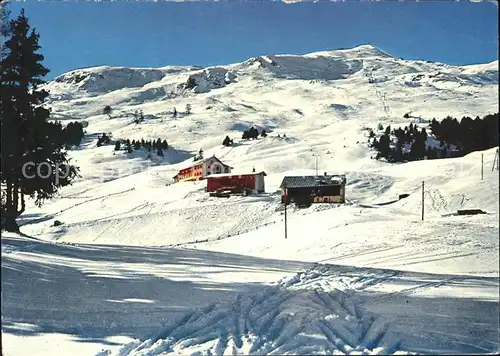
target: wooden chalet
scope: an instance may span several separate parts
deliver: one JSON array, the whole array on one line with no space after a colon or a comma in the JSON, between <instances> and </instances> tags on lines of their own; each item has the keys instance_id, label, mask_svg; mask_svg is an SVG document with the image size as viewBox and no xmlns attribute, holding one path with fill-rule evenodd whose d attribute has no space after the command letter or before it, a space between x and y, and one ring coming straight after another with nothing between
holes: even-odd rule
<instances>
[{"instance_id":1,"label":"wooden chalet","mask_svg":"<svg viewBox=\"0 0 500 356\"><path fill-rule=\"evenodd\" d=\"M309 206L313 203L345 203L345 193L346 179L345 175L329 175L325 172L324 176L285 176L280 186L282 190L282 203L289 204L293 201L296 205L303 206Z\"/></svg>"}]
</instances>

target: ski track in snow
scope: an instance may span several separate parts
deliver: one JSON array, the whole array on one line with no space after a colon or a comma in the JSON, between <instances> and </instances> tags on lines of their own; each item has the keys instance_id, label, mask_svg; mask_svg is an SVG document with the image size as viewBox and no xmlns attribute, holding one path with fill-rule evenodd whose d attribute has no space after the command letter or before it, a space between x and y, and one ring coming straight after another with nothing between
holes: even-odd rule
<instances>
[{"instance_id":1,"label":"ski track in snow","mask_svg":"<svg viewBox=\"0 0 500 356\"><path fill-rule=\"evenodd\" d=\"M347 294L339 290L331 290L327 292L319 290L293 290L281 287L270 287L262 293L238 295L232 303L222 303L210 305L173 322L159 334L143 342L136 341L126 346L116 354L122 356L134 356L180 354L204 355L273 354L375 354L408 353L398 349L398 340L390 333L386 320L363 314Z\"/></svg>"},{"instance_id":2,"label":"ski track in snow","mask_svg":"<svg viewBox=\"0 0 500 356\"><path fill-rule=\"evenodd\" d=\"M260 292L239 294L234 299L212 304L173 320L160 332L145 340L135 340L115 352L106 350L98 355L135 356L181 354L201 355L326 354L360 355L375 354L411 354L440 352L426 340L423 344L418 340L431 339L438 334L445 350L449 344L449 353L455 353L464 350L471 352L493 352L498 346L491 337L495 330L485 326L485 339L476 341L464 339L462 332L475 332L474 325L465 327L456 321L441 331L428 325L429 330L421 332L416 339L411 330L403 331L397 328L398 319L371 309L373 304L400 311L403 315L409 311L401 310L402 306L409 306L400 298L408 298L418 308L419 299L413 301L410 295L429 288L438 288L454 282L459 284L474 277L464 276L449 276L445 278L427 275L415 286L405 287L407 274L400 271L382 270L362 271L354 267L316 264L307 270L282 279ZM380 295L375 292L380 285L401 282L403 287L398 290ZM447 320L447 313L454 313L455 306L449 310L442 308L434 318ZM498 279L479 283L498 288ZM411 323L415 317L407 316L406 321ZM416 315L421 315L417 308Z\"/></svg>"}]
</instances>

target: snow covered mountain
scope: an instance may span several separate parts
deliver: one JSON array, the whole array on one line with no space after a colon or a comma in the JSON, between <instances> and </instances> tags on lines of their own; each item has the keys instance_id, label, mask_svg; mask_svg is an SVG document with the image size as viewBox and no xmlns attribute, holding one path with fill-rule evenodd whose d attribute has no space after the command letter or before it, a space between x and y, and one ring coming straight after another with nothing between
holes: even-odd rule
<instances>
[{"instance_id":1,"label":"snow covered mountain","mask_svg":"<svg viewBox=\"0 0 500 356\"><path fill-rule=\"evenodd\" d=\"M309 124L306 132L320 129L342 131L346 121L357 120L358 126L404 122L401 117L407 112L427 118L447 116L483 115L496 110L498 78L498 61L489 64L458 67L423 61L408 61L393 57L368 44L351 49L313 53L301 56L291 55L259 56L240 63L225 66L209 67L122 68L100 67L72 71L57 78L46 86L52 94L50 101L54 112L90 120L92 132L112 132L117 137L140 138L144 136L157 136L169 140L174 146L193 151L203 147L206 151L218 147L222 137L232 132L238 137L243 129L253 124L268 131L289 131L289 136L305 141L303 123ZM140 127L134 126L126 116L137 109L142 109L150 119ZM114 108L113 121L100 114L106 104ZM188 102L192 107L193 114L188 117L181 114ZM178 120L172 120L170 114L175 106L180 113Z\"/></svg>"},{"instance_id":2,"label":"snow covered mountain","mask_svg":"<svg viewBox=\"0 0 500 356\"><path fill-rule=\"evenodd\" d=\"M432 118L479 116L498 112L498 61L487 64L460 66L395 58L371 45L299 55L261 55L239 63L203 68L194 66L153 68L99 67L73 70L46 84L54 119L64 122L84 119L88 124L82 146L69 152L82 177L39 210L32 205L20 219L22 232L32 237L2 235L2 329L5 355L97 353L127 355L193 354L334 353L353 354L407 352L428 353L493 352L498 350L498 249L499 187L494 148L459 158L391 164L371 159L374 154L367 144L367 128L407 126L411 121L424 128ZM178 170L190 164L200 148L241 172L256 170L266 172L266 193L247 197L214 198L205 193L206 181L169 184ZM278 190L283 176L315 173L315 156L321 172L347 174L346 205L314 205L307 209L289 208L288 240L283 238L283 211ZM166 139L170 146L163 157L141 151L116 153L113 146L96 147L97 136L106 131L115 139ZM241 140L242 132L252 125L269 133L267 138ZM481 208L489 214L466 217L453 215L461 208ZM425 221L421 221L422 181L425 181ZM144 112L145 121L136 125L133 114L137 110ZM231 147L221 145L226 134L235 140ZM110 116L102 114L108 104L112 109ZM74 291L81 285L89 286L79 294ZM481 158L485 177L481 181ZM54 219L64 224L54 227Z\"/></svg>"}]
</instances>

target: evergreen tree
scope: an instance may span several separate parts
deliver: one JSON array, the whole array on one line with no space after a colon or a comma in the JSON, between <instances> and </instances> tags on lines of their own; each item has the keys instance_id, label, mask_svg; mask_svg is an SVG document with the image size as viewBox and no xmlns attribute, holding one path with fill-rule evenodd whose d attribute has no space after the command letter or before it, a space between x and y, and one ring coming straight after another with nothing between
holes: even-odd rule
<instances>
[{"instance_id":1,"label":"evergreen tree","mask_svg":"<svg viewBox=\"0 0 500 356\"><path fill-rule=\"evenodd\" d=\"M117 151L119 151L121 147L121 145L120 141L116 141L114 150Z\"/></svg>"},{"instance_id":2,"label":"evergreen tree","mask_svg":"<svg viewBox=\"0 0 500 356\"><path fill-rule=\"evenodd\" d=\"M186 114L191 114L191 106L188 102L188 104L186 104L185 111Z\"/></svg>"},{"instance_id":3,"label":"evergreen tree","mask_svg":"<svg viewBox=\"0 0 500 356\"><path fill-rule=\"evenodd\" d=\"M134 150L140 150L141 146L141 143L138 139L133 145Z\"/></svg>"},{"instance_id":4,"label":"evergreen tree","mask_svg":"<svg viewBox=\"0 0 500 356\"><path fill-rule=\"evenodd\" d=\"M378 143L378 150L380 154L380 157L386 158L386 160L389 156L390 146L390 140L388 135L387 134L383 134L380 138L379 142Z\"/></svg>"},{"instance_id":5,"label":"evergreen tree","mask_svg":"<svg viewBox=\"0 0 500 356\"><path fill-rule=\"evenodd\" d=\"M162 145L162 149L167 150L169 146L168 145L168 144L167 140L163 140Z\"/></svg>"},{"instance_id":6,"label":"evergreen tree","mask_svg":"<svg viewBox=\"0 0 500 356\"><path fill-rule=\"evenodd\" d=\"M111 118L110 114L112 113L112 109L111 106L107 105L108 106L105 106L103 110L103 114L110 116L108 117Z\"/></svg>"},{"instance_id":7,"label":"evergreen tree","mask_svg":"<svg viewBox=\"0 0 500 356\"><path fill-rule=\"evenodd\" d=\"M423 128L422 127L421 134L425 141L428 137L428 136L425 128Z\"/></svg>"},{"instance_id":8,"label":"evergreen tree","mask_svg":"<svg viewBox=\"0 0 500 356\"><path fill-rule=\"evenodd\" d=\"M8 36L9 38L9 22L10 12L7 7L7 4L3 4L3 6L0 6L0 37L3 43ZM0 46L1 52L3 58L4 50L4 45Z\"/></svg>"},{"instance_id":9,"label":"evergreen tree","mask_svg":"<svg viewBox=\"0 0 500 356\"><path fill-rule=\"evenodd\" d=\"M138 109L140 110L136 110L133 115L135 119L134 120L135 123L138 124L144 121L144 117L142 109Z\"/></svg>"},{"instance_id":10,"label":"evergreen tree","mask_svg":"<svg viewBox=\"0 0 500 356\"><path fill-rule=\"evenodd\" d=\"M131 143L129 139L127 139L125 144L125 148L127 152L127 153L131 153L133 152L133 148Z\"/></svg>"},{"instance_id":11,"label":"evergreen tree","mask_svg":"<svg viewBox=\"0 0 500 356\"><path fill-rule=\"evenodd\" d=\"M410 154L410 155L413 159L418 160L423 159L426 153L425 138L422 132L416 131L416 134L415 139L411 147Z\"/></svg>"},{"instance_id":12,"label":"evergreen tree","mask_svg":"<svg viewBox=\"0 0 500 356\"><path fill-rule=\"evenodd\" d=\"M396 146L395 150L392 153L392 157L394 162L402 162L403 160L403 143L402 139L398 137L397 139ZM399 135L400 135L401 138L401 132Z\"/></svg>"},{"instance_id":13,"label":"evergreen tree","mask_svg":"<svg viewBox=\"0 0 500 356\"><path fill-rule=\"evenodd\" d=\"M98 139L97 143L97 147L101 147L100 146L109 144L111 142L111 138L105 133L103 133Z\"/></svg>"},{"instance_id":14,"label":"evergreen tree","mask_svg":"<svg viewBox=\"0 0 500 356\"><path fill-rule=\"evenodd\" d=\"M403 130L399 128L395 130L394 131L394 135L396 136L397 140L397 142L401 144L403 143L405 134Z\"/></svg>"},{"instance_id":15,"label":"evergreen tree","mask_svg":"<svg viewBox=\"0 0 500 356\"><path fill-rule=\"evenodd\" d=\"M224 139L222 144L225 146L230 146L231 144L232 143L230 138L228 137L230 136L226 136L225 139Z\"/></svg>"},{"instance_id":16,"label":"evergreen tree","mask_svg":"<svg viewBox=\"0 0 500 356\"><path fill-rule=\"evenodd\" d=\"M25 211L25 195L35 199L35 204L41 206L44 200L56 194L59 188L71 184L74 178L78 176L78 168L70 164L60 137L65 137L60 125L47 123L51 112L42 106L49 93L44 90L40 90L39 86L45 83L42 78L50 71L41 64L44 58L39 52L39 34L30 28L23 9L17 19L9 21L2 29L2 49L0 61L0 86L1 168L0 174L2 186L2 227L9 231L19 231L16 218Z\"/></svg>"},{"instance_id":17,"label":"evergreen tree","mask_svg":"<svg viewBox=\"0 0 500 356\"><path fill-rule=\"evenodd\" d=\"M434 118L433 118L430 125L431 132L436 136L438 137L440 134L440 123Z\"/></svg>"},{"instance_id":18,"label":"evergreen tree","mask_svg":"<svg viewBox=\"0 0 500 356\"><path fill-rule=\"evenodd\" d=\"M173 118L176 118L177 116L177 111L175 107L174 107L172 115Z\"/></svg>"},{"instance_id":19,"label":"evergreen tree","mask_svg":"<svg viewBox=\"0 0 500 356\"><path fill-rule=\"evenodd\" d=\"M59 130L63 131L60 142L65 144L66 147L69 148L72 146L78 146L81 142L84 136L83 125L79 122L71 122L63 129L60 123L56 122L55 124L59 126Z\"/></svg>"},{"instance_id":20,"label":"evergreen tree","mask_svg":"<svg viewBox=\"0 0 500 356\"><path fill-rule=\"evenodd\" d=\"M164 156L163 151L161 147L158 147L157 151L157 155L161 157L162 157Z\"/></svg>"},{"instance_id":21,"label":"evergreen tree","mask_svg":"<svg viewBox=\"0 0 500 356\"><path fill-rule=\"evenodd\" d=\"M267 134L264 128L261 133L261 137L265 138L266 136L267 138Z\"/></svg>"}]
</instances>

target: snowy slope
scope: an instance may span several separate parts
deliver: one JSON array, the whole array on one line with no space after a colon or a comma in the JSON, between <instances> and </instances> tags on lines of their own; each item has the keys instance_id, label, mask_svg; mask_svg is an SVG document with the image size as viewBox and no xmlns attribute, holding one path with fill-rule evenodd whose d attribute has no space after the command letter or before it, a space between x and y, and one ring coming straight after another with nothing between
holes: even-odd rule
<instances>
[{"instance_id":1,"label":"snowy slope","mask_svg":"<svg viewBox=\"0 0 500 356\"><path fill-rule=\"evenodd\" d=\"M78 245L53 244L30 238L4 235L2 239L2 312L3 350L5 355L60 354L93 355L153 355L202 353L221 354L287 353L292 354L363 354L416 352L421 353L482 353L495 351L498 347L498 277L416 273L393 270L318 264L254 257L195 249L149 248L128 246Z\"/></svg>"},{"instance_id":2,"label":"snowy slope","mask_svg":"<svg viewBox=\"0 0 500 356\"><path fill-rule=\"evenodd\" d=\"M461 158L389 164L371 159L365 127L376 129L377 125L405 126L413 119L421 125L433 118L479 116L498 111L498 61L483 65L459 66L395 58L367 44L356 48L299 55L271 55L255 57L241 63L206 68L192 67L136 68L98 67L70 71L47 84L54 117L61 121L84 120L89 123L83 146L69 152L83 176L40 209L32 206L18 219L26 236L2 235L2 331L5 355L64 354L92 355L102 350L125 355L208 353L378 353L406 352L429 353L492 352L498 349L498 287L499 175L492 167L496 149L473 153ZM266 171L266 193L248 197L212 198L205 191L206 181L170 184L178 170L189 165L200 148L241 172ZM319 156L319 172L347 174L347 205L316 205L306 209L288 208L288 239L284 239L284 218L278 189L284 175L314 174L315 154ZM97 136L104 131L122 139L166 139L170 146L163 158L143 152L114 152L113 146L96 147ZM242 131L253 125L268 132L269 137L246 141L240 139ZM461 208L481 208L489 214L465 217L453 215ZM135 125L132 113L141 108L146 121ZM220 145L227 134L236 142L231 148ZM425 220L421 222L422 180L424 184ZM106 105L113 107L111 118L101 113ZM484 177L481 181L481 154L484 160ZM187 103L192 106L192 114L183 112ZM197 86L187 89L190 76ZM402 118L409 111L416 118ZM398 195L411 194L398 202ZM64 223L54 228L54 219ZM174 106L179 114L172 118Z\"/></svg>"}]
</instances>

